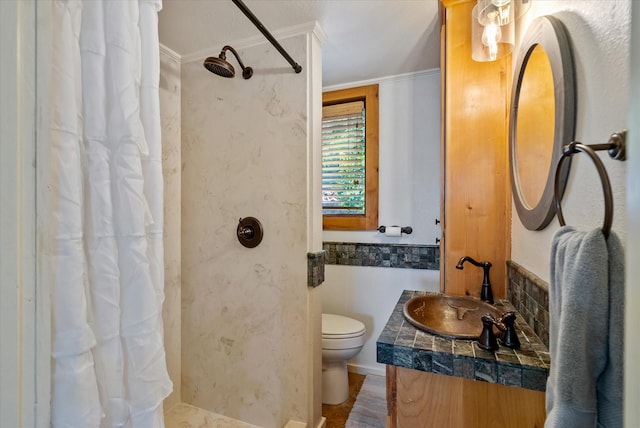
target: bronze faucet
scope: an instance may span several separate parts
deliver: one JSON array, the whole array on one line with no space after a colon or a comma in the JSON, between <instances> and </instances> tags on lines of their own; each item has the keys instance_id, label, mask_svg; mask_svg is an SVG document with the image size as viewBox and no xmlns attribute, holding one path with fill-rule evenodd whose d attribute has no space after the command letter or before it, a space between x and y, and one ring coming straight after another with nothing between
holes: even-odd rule
<instances>
[{"instance_id":1,"label":"bronze faucet","mask_svg":"<svg viewBox=\"0 0 640 428\"><path fill-rule=\"evenodd\" d=\"M491 286L489 278L489 271L492 265L490 262L479 262L468 256L466 256L461 258L456 266L456 270L457 269L463 270L463 264L467 261L478 267L482 267L484 275L480 297L482 300L492 304L494 303Z\"/></svg>"}]
</instances>

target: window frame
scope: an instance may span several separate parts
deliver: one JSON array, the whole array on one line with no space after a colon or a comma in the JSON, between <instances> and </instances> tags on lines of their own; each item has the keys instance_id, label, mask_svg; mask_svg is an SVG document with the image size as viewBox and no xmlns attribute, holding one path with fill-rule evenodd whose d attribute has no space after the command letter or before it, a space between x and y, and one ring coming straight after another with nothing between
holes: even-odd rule
<instances>
[{"instance_id":1,"label":"window frame","mask_svg":"<svg viewBox=\"0 0 640 428\"><path fill-rule=\"evenodd\" d=\"M333 105L355 101L364 101L365 107L365 214L323 214L323 230L375 230L378 226L378 188L379 182L378 178L379 170L379 103L378 98L379 84L374 84L357 87L323 92L323 106Z\"/></svg>"}]
</instances>

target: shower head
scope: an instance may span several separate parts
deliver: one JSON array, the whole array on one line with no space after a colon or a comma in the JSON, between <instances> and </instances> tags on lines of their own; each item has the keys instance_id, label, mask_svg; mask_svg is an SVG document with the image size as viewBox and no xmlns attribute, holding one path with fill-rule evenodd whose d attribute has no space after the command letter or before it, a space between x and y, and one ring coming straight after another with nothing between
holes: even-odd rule
<instances>
[{"instance_id":1,"label":"shower head","mask_svg":"<svg viewBox=\"0 0 640 428\"><path fill-rule=\"evenodd\" d=\"M209 57L205 59L205 60L203 65L211 72L217 75L230 78L234 77L235 73L233 66L225 60L217 57Z\"/></svg>"},{"instance_id":2,"label":"shower head","mask_svg":"<svg viewBox=\"0 0 640 428\"><path fill-rule=\"evenodd\" d=\"M253 69L250 67L245 67L239 57L236 51L230 46L224 46L218 57L209 57L205 59L203 64L206 69L215 74L224 77L231 78L235 76L235 72L234 68L226 59L225 51L229 50L233 53L242 69L242 75L244 79L249 79L253 73Z\"/></svg>"}]
</instances>

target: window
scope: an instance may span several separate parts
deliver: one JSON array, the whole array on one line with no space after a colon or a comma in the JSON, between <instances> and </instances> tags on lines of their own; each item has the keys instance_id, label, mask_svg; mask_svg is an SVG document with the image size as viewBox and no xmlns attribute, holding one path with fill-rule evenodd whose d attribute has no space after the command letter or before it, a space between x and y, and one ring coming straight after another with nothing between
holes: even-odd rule
<instances>
[{"instance_id":1,"label":"window","mask_svg":"<svg viewBox=\"0 0 640 428\"><path fill-rule=\"evenodd\" d=\"M378 84L323 93L322 144L322 190L323 228L327 230L372 230L378 228Z\"/></svg>"}]
</instances>

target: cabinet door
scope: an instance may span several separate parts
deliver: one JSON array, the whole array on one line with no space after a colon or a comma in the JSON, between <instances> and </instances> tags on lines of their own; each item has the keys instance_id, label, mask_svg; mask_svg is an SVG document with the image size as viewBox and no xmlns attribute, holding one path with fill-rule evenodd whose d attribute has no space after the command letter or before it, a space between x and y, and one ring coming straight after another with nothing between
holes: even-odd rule
<instances>
[{"instance_id":1,"label":"cabinet door","mask_svg":"<svg viewBox=\"0 0 640 428\"><path fill-rule=\"evenodd\" d=\"M394 395L395 403L389 407L389 428L457 428L462 427L485 428L504 428L521 427L542 428L546 417L545 408L545 393L526 389L419 371L394 366L390 371L394 372L393 381L395 385Z\"/></svg>"}]
</instances>

